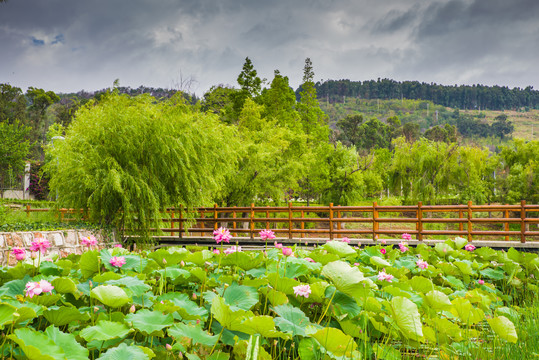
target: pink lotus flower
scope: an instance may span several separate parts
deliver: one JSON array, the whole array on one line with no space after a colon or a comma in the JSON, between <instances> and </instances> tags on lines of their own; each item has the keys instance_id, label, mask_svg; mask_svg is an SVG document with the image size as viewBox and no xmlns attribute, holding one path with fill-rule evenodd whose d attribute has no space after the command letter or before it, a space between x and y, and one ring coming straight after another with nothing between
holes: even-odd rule
<instances>
[{"instance_id":1,"label":"pink lotus flower","mask_svg":"<svg viewBox=\"0 0 539 360\"><path fill-rule=\"evenodd\" d=\"M389 274L388 274L384 271L380 271L378 274L378 279L379 281L383 281L392 282L392 280L394 277L393 275Z\"/></svg>"},{"instance_id":2,"label":"pink lotus flower","mask_svg":"<svg viewBox=\"0 0 539 360\"><path fill-rule=\"evenodd\" d=\"M465 245L464 249L467 251L471 252L475 250L476 248L475 246L469 243Z\"/></svg>"},{"instance_id":3,"label":"pink lotus flower","mask_svg":"<svg viewBox=\"0 0 539 360\"><path fill-rule=\"evenodd\" d=\"M117 248L122 248L124 247L120 244L115 244L114 247Z\"/></svg>"},{"instance_id":4,"label":"pink lotus flower","mask_svg":"<svg viewBox=\"0 0 539 360\"><path fill-rule=\"evenodd\" d=\"M287 247L283 247L282 249L282 253L283 255L288 257L288 256L292 255L292 251L293 252L291 248Z\"/></svg>"},{"instance_id":5,"label":"pink lotus flower","mask_svg":"<svg viewBox=\"0 0 539 360\"><path fill-rule=\"evenodd\" d=\"M409 250L409 248L405 245L409 245L408 244L407 242L403 242L399 243L399 245L400 251L404 253L405 252Z\"/></svg>"},{"instance_id":6,"label":"pink lotus flower","mask_svg":"<svg viewBox=\"0 0 539 360\"><path fill-rule=\"evenodd\" d=\"M343 237L341 240L341 241L346 243L350 243L350 239L347 237Z\"/></svg>"},{"instance_id":7,"label":"pink lotus flower","mask_svg":"<svg viewBox=\"0 0 539 360\"><path fill-rule=\"evenodd\" d=\"M215 249L214 248L213 253L218 255L219 253L220 255L220 250L219 249Z\"/></svg>"},{"instance_id":8,"label":"pink lotus flower","mask_svg":"<svg viewBox=\"0 0 539 360\"><path fill-rule=\"evenodd\" d=\"M83 237L81 240L81 245L90 247L95 246L97 246L98 243L96 239L93 235L88 236L90 237Z\"/></svg>"},{"instance_id":9,"label":"pink lotus flower","mask_svg":"<svg viewBox=\"0 0 539 360\"><path fill-rule=\"evenodd\" d=\"M309 257L305 257L304 260L306 260L306 261L314 263L316 261L314 260L313 259Z\"/></svg>"},{"instance_id":10,"label":"pink lotus flower","mask_svg":"<svg viewBox=\"0 0 539 360\"><path fill-rule=\"evenodd\" d=\"M279 243L275 242L274 244L275 248L280 249L284 248L283 247L282 243Z\"/></svg>"},{"instance_id":11,"label":"pink lotus flower","mask_svg":"<svg viewBox=\"0 0 539 360\"><path fill-rule=\"evenodd\" d=\"M359 266L360 264L361 263L358 262L354 263L354 266Z\"/></svg>"},{"instance_id":12,"label":"pink lotus flower","mask_svg":"<svg viewBox=\"0 0 539 360\"><path fill-rule=\"evenodd\" d=\"M135 305L134 304L130 307L129 312L131 313L135 313L136 309Z\"/></svg>"},{"instance_id":13,"label":"pink lotus flower","mask_svg":"<svg viewBox=\"0 0 539 360\"><path fill-rule=\"evenodd\" d=\"M422 269L427 269L429 265L428 264L426 261L419 259L416 263L417 266Z\"/></svg>"},{"instance_id":14,"label":"pink lotus flower","mask_svg":"<svg viewBox=\"0 0 539 360\"><path fill-rule=\"evenodd\" d=\"M222 241L228 243L229 243L230 240L232 236L231 236L229 231L228 229L224 227L220 227L219 229L215 230L214 229L213 236L214 234L214 239L217 243L218 244Z\"/></svg>"},{"instance_id":15,"label":"pink lotus flower","mask_svg":"<svg viewBox=\"0 0 539 360\"><path fill-rule=\"evenodd\" d=\"M381 239L380 242L385 245L387 241L385 239Z\"/></svg>"},{"instance_id":16,"label":"pink lotus flower","mask_svg":"<svg viewBox=\"0 0 539 360\"><path fill-rule=\"evenodd\" d=\"M241 246L231 246L223 251L226 255L231 254L237 252L241 252Z\"/></svg>"},{"instance_id":17,"label":"pink lotus flower","mask_svg":"<svg viewBox=\"0 0 539 360\"><path fill-rule=\"evenodd\" d=\"M300 285L293 287L294 293L297 297L302 296L306 298L308 298L311 293L310 285L306 284L307 285Z\"/></svg>"},{"instance_id":18,"label":"pink lotus flower","mask_svg":"<svg viewBox=\"0 0 539 360\"><path fill-rule=\"evenodd\" d=\"M484 285L485 281L484 283L484 280L481 279L477 281L479 285Z\"/></svg>"},{"instance_id":19,"label":"pink lotus flower","mask_svg":"<svg viewBox=\"0 0 539 360\"><path fill-rule=\"evenodd\" d=\"M13 247L12 252L15 256L16 260L21 261L25 259L26 257L26 253L25 249L21 248L14 248Z\"/></svg>"},{"instance_id":20,"label":"pink lotus flower","mask_svg":"<svg viewBox=\"0 0 539 360\"><path fill-rule=\"evenodd\" d=\"M387 249L384 248L380 249L381 254L384 254L385 255L387 251L385 250Z\"/></svg>"},{"instance_id":21,"label":"pink lotus flower","mask_svg":"<svg viewBox=\"0 0 539 360\"><path fill-rule=\"evenodd\" d=\"M28 282L25 286L25 290L26 296L27 296L31 298L36 295L38 295L42 293L51 293L54 288L49 282L45 280L42 280L38 282Z\"/></svg>"},{"instance_id":22,"label":"pink lotus flower","mask_svg":"<svg viewBox=\"0 0 539 360\"><path fill-rule=\"evenodd\" d=\"M403 233L402 235L402 239L406 241L411 241L412 237L411 235L407 233Z\"/></svg>"},{"instance_id":23,"label":"pink lotus flower","mask_svg":"<svg viewBox=\"0 0 539 360\"><path fill-rule=\"evenodd\" d=\"M124 257L118 257L114 256L116 257L112 257L109 261L112 266L120 268L125 264L126 264L126 261Z\"/></svg>"},{"instance_id":24,"label":"pink lotus flower","mask_svg":"<svg viewBox=\"0 0 539 360\"><path fill-rule=\"evenodd\" d=\"M45 253L48 247L49 248L51 246L48 240L47 240L43 238L35 238L33 242L32 241L30 249L33 253L34 252L40 251L41 253Z\"/></svg>"},{"instance_id":25,"label":"pink lotus flower","mask_svg":"<svg viewBox=\"0 0 539 360\"><path fill-rule=\"evenodd\" d=\"M273 231L271 230L265 230L267 229L260 231L259 236L260 236L262 240L271 240L275 238L275 235Z\"/></svg>"}]
</instances>

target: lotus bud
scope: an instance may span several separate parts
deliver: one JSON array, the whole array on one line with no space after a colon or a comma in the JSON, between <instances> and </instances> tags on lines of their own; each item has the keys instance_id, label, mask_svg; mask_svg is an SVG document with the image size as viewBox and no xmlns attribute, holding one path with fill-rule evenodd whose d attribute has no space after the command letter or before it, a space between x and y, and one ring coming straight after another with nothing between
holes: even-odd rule
<instances>
[{"instance_id":1,"label":"lotus bud","mask_svg":"<svg viewBox=\"0 0 539 360\"><path fill-rule=\"evenodd\" d=\"M130 307L129 312L131 313L135 313L136 309L135 305L134 304Z\"/></svg>"},{"instance_id":2,"label":"lotus bud","mask_svg":"<svg viewBox=\"0 0 539 360\"><path fill-rule=\"evenodd\" d=\"M167 263L166 259L162 258L164 259L162 261L165 266ZM167 345L168 345L168 344L167 343Z\"/></svg>"},{"instance_id":3,"label":"lotus bud","mask_svg":"<svg viewBox=\"0 0 539 360\"><path fill-rule=\"evenodd\" d=\"M172 349L172 346L171 345L167 343L165 346L165 348L169 351L173 350Z\"/></svg>"}]
</instances>

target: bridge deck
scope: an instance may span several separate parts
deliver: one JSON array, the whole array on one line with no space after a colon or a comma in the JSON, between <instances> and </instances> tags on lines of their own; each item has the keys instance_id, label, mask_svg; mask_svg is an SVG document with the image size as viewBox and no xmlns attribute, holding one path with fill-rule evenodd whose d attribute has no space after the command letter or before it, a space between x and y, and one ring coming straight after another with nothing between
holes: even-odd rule
<instances>
[{"instance_id":1,"label":"bridge deck","mask_svg":"<svg viewBox=\"0 0 539 360\"><path fill-rule=\"evenodd\" d=\"M182 238L169 236L153 236L156 242L158 247L169 246L176 246L195 245L219 248L213 237L189 236L190 237L183 236ZM477 247L489 247L497 249L508 249L512 247L516 249L526 249L539 251L539 241L528 241L524 243L517 241L489 240L474 240L470 243ZM330 239L326 238L299 238L295 239L283 238L277 238L267 242L267 246L273 246L275 241L287 246L299 245L309 247L319 246L324 244ZM350 238L350 246L358 246L383 245L382 241L385 241L386 245L397 245L403 240L397 239L379 239L377 242L366 238L364 239ZM237 237L231 239L229 244L225 244L225 246L238 244L243 247L252 247L257 248L264 247L266 242L259 239L252 239L245 237ZM407 243L412 246L416 246L419 244L433 245L447 241L445 240L426 239L421 241L417 240L411 240Z\"/></svg>"}]
</instances>

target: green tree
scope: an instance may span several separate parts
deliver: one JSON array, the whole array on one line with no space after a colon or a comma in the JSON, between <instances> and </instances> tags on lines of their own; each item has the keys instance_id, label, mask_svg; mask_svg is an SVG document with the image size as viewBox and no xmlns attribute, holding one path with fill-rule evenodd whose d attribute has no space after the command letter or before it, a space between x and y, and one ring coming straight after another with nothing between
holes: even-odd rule
<instances>
[{"instance_id":1,"label":"green tree","mask_svg":"<svg viewBox=\"0 0 539 360\"><path fill-rule=\"evenodd\" d=\"M296 100L294 92L290 86L288 77L281 75L279 71L275 69L274 78L270 84L270 88L264 90L261 97L261 102L264 106L265 110L263 116L269 119L275 119L280 126L286 127L295 131L302 131L299 115L295 108L296 106Z\"/></svg>"},{"instance_id":2,"label":"green tree","mask_svg":"<svg viewBox=\"0 0 539 360\"><path fill-rule=\"evenodd\" d=\"M239 92L234 93L233 102L234 118L238 119L247 98L256 99L261 95L261 88L263 80L258 75L251 60L247 56L241 72L238 76L237 81L240 86Z\"/></svg>"},{"instance_id":3,"label":"green tree","mask_svg":"<svg viewBox=\"0 0 539 360\"><path fill-rule=\"evenodd\" d=\"M314 82L314 73L312 63L310 58L306 58L304 67L303 82L301 85L300 99L297 105L297 109L303 125L304 132L309 135L316 142L322 141L327 142L329 135L329 129L327 125L328 117L321 109L317 97L316 88Z\"/></svg>"},{"instance_id":4,"label":"green tree","mask_svg":"<svg viewBox=\"0 0 539 360\"><path fill-rule=\"evenodd\" d=\"M48 162L48 171L51 175L50 187L52 192L58 192L58 206L87 209L92 219L124 229L133 230L144 239L148 237L150 228L157 225L160 210L168 206L183 205L188 208L210 204L221 188L224 180L235 166L238 141L235 130L219 122L216 116L193 111L179 95L164 102L158 102L151 96L143 95L132 98L114 92L103 97L99 103L90 103L77 111L76 117L66 132L65 140L47 149L51 157L59 160Z\"/></svg>"},{"instance_id":5,"label":"green tree","mask_svg":"<svg viewBox=\"0 0 539 360\"><path fill-rule=\"evenodd\" d=\"M27 160L31 145L28 139L28 135L31 129L15 121L12 125L7 122L0 122L0 188L4 189L9 186L14 176L21 175L23 172L26 160Z\"/></svg>"},{"instance_id":6,"label":"green tree","mask_svg":"<svg viewBox=\"0 0 539 360\"><path fill-rule=\"evenodd\" d=\"M500 137L501 140L504 140L505 136L508 135L512 134L514 130L514 126L512 122L508 120L508 116L505 114L501 114L497 116L496 116L492 125L491 126L492 132L494 136Z\"/></svg>"},{"instance_id":7,"label":"green tree","mask_svg":"<svg viewBox=\"0 0 539 360\"><path fill-rule=\"evenodd\" d=\"M0 121L6 121L11 124L18 120L24 123L26 120L26 100L20 88L12 86L8 84L0 84Z\"/></svg>"}]
</instances>

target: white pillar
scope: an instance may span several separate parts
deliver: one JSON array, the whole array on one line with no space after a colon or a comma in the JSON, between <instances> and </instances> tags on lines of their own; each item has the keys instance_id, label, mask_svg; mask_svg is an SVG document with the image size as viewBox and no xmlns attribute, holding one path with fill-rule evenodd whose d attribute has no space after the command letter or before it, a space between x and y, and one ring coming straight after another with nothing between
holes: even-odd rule
<instances>
[{"instance_id":1,"label":"white pillar","mask_svg":"<svg viewBox=\"0 0 539 360\"><path fill-rule=\"evenodd\" d=\"M25 199L25 200L30 198L29 185L30 187L30 171L31 167L30 163L26 163L24 173L23 195L23 199Z\"/></svg>"}]
</instances>

